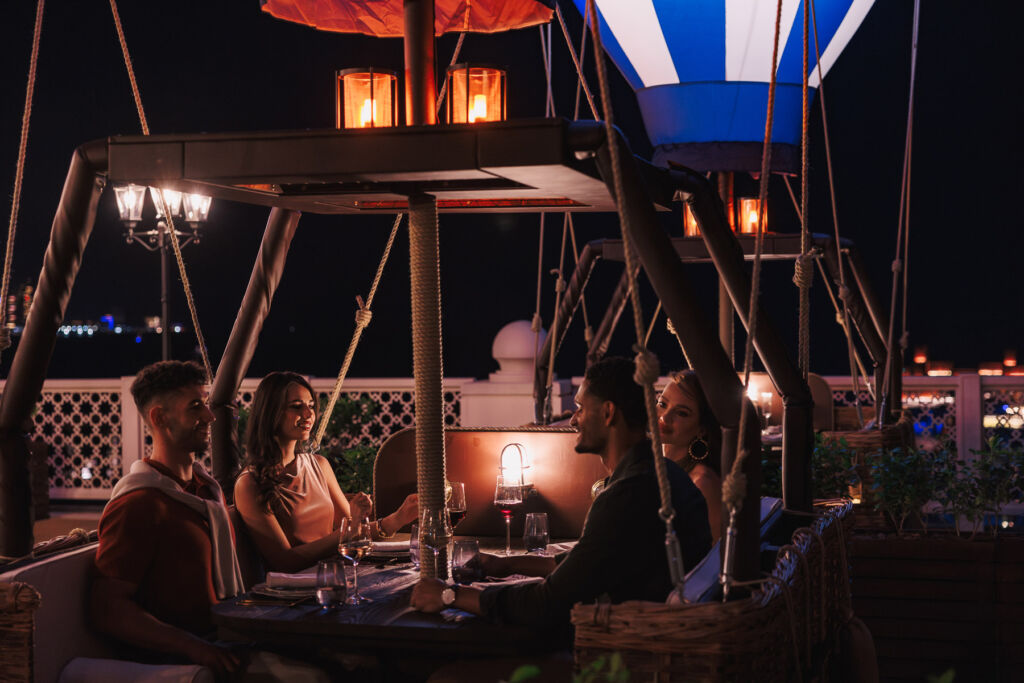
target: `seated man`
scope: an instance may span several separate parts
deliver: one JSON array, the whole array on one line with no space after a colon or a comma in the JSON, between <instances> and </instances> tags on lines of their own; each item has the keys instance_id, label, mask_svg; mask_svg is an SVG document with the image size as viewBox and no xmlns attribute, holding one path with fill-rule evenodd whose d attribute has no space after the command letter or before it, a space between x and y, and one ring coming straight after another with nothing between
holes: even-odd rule
<instances>
[{"instance_id":1,"label":"seated man","mask_svg":"<svg viewBox=\"0 0 1024 683\"><path fill-rule=\"evenodd\" d=\"M483 571L492 577L518 573L546 577L543 582L477 589L472 587L448 587L437 579L422 579L411 594L411 607L426 612L436 612L451 606L504 623L535 626L568 625L570 608L577 602L592 602L605 594L615 603L631 600L664 601L672 588L664 546L665 526L658 514L660 503L651 443L647 439L643 389L633 381L634 364L625 358L608 358L590 366L576 397L577 408L570 423L578 430L576 452L599 454L610 476L591 505L579 543L568 553L558 558L535 556L499 557L481 554L477 557ZM674 524L687 570L695 566L712 546L704 498L683 470L673 463L666 461L675 512Z\"/></svg>"},{"instance_id":2,"label":"seated man","mask_svg":"<svg viewBox=\"0 0 1024 683\"><path fill-rule=\"evenodd\" d=\"M167 360L145 367L137 376L131 388L134 401L153 437L152 457L133 463L129 474L117 483L99 522L99 545L90 606L95 624L108 635L169 662L185 660L207 666L220 675L236 672L242 663L239 653L209 641L213 628L210 618L211 605L242 592L242 580L234 549L233 537L224 497L217 482L194 460L207 447L213 415L207 404L204 388L205 374L198 364Z\"/></svg>"}]
</instances>

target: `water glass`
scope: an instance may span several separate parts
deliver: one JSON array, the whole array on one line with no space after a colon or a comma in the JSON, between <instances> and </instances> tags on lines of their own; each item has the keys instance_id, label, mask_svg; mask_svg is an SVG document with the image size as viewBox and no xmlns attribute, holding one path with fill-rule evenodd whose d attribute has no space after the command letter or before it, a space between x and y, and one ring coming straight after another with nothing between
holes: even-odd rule
<instances>
[{"instance_id":1,"label":"water glass","mask_svg":"<svg viewBox=\"0 0 1024 683\"><path fill-rule=\"evenodd\" d=\"M471 539L455 540L454 545L452 562L453 566L453 578L460 583L470 583L478 577L478 572L471 567L467 567L467 563L479 553L479 541Z\"/></svg>"},{"instance_id":2,"label":"water glass","mask_svg":"<svg viewBox=\"0 0 1024 683\"><path fill-rule=\"evenodd\" d=\"M318 565L316 595L318 603L325 608L330 608L343 602L346 597L346 579L343 562L338 558L329 558L320 561Z\"/></svg>"},{"instance_id":3,"label":"water glass","mask_svg":"<svg viewBox=\"0 0 1024 683\"><path fill-rule=\"evenodd\" d=\"M415 569L419 570L420 566L419 530L419 524L415 522L411 524L410 541L410 557Z\"/></svg>"},{"instance_id":4,"label":"water glass","mask_svg":"<svg viewBox=\"0 0 1024 683\"><path fill-rule=\"evenodd\" d=\"M524 547L528 553L534 552L543 553L546 549L549 542L549 530L547 513L540 512L540 513L535 512L526 514L524 529Z\"/></svg>"}]
</instances>

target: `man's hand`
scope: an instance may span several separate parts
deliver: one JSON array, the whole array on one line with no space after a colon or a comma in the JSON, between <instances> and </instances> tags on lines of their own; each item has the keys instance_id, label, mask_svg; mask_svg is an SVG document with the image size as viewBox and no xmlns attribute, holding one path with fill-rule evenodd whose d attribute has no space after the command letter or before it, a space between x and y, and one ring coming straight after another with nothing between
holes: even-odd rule
<instances>
[{"instance_id":1,"label":"man's hand","mask_svg":"<svg viewBox=\"0 0 1024 683\"><path fill-rule=\"evenodd\" d=\"M510 558L506 558L484 553L479 553L465 563L467 567L476 571L480 576L500 578L505 577L513 573Z\"/></svg>"},{"instance_id":2,"label":"man's hand","mask_svg":"<svg viewBox=\"0 0 1024 683\"><path fill-rule=\"evenodd\" d=\"M429 613L437 613L445 609L441 596L442 591L446 588L446 584L441 580L434 578L425 578L420 580L414 588L410 598L410 607L422 612Z\"/></svg>"},{"instance_id":3,"label":"man's hand","mask_svg":"<svg viewBox=\"0 0 1024 683\"><path fill-rule=\"evenodd\" d=\"M235 674L242 668L243 660L239 653L227 648L218 646L198 638L193 638L184 654L189 660L212 670L219 679Z\"/></svg>"}]
</instances>

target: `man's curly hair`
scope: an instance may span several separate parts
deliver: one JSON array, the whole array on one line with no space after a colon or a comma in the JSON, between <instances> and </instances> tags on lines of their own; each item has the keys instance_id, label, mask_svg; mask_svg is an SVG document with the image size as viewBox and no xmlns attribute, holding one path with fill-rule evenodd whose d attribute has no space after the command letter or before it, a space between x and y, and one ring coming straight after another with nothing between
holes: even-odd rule
<instances>
[{"instance_id":1,"label":"man's curly hair","mask_svg":"<svg viewBox=\"0 0 1024 683\"><path fill-rule=\"evenodd\" d=\"M206 383L206 376L202 367L195 362L175 361L160 361L145 367L138 373L131 386L131 392L137 408L144 415L153 401L185 388Z\"/></svg>"}]
</instances>

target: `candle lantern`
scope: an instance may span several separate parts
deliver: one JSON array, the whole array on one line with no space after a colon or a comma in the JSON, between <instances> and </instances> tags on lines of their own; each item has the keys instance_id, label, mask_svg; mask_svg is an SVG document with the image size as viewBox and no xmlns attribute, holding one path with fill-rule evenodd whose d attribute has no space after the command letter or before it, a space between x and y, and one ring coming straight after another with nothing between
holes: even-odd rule
<instances>
[{"instance_id":1,"label":"candle lantern","mask_svg":"<svg viewBox=\"0 0 1024 683\"><path fill-rule=\"evenodd\" d=\"M928 361L927 352L927 346L917 346L914 351L913 358L913 363L918 364L924 364Z\"/></svg>"},{"instance_id":2,"label":"candle lantern","mask_svg":"<svg viewBox=\"0 0 1024 683\"><path fill-rule=\"evenodd\" d=\"M518 481L521 486L531 486L529 471L531 467L528 453L525 447L518 443L509 443L501 450L499 470L506 481Z\"/></svg>"},{"instance_id":3,"label":"candle lantern","mask_svg":"<svg viewBox=\"0 0 1024 683\"><path fill-rule=\"evenodd\" d=\"M684 237L699 237L701 234L700 229L693 211L689 204L684 203L683 207L684 221Z\"/></svg>"},{"instance_id":4,"label":"candle lantern","mask_svg":"<svg viewBox=\"0 0 1024 683\"><path fill-rule=\"evenodd\" d=\"M765 225L759 225L760 217L760 200L756 198L741 198L739 201L739 209L738 234L755 234L766 231L767 217L765 216L764 221Z\"/></svg>"},{"instance_id":5,"label":"candle lantern","mask_svg":"<svg viewBox=\"0 0 1024 683\"><path fill-rule=\"evenodd\" d=\"M336 72L336 128L393 127L397 118L397 76L395 72L368 67L340 70Z\"/></svg>"},{"instance_id":6,"label":"candle lantern","mask_svg":"<svg viewBox=\"0 0 1024 683\"><path fill-rule=\"evenodd\" d=\"M1004 359L1003 364L1009 368L1013 368L1017 366L1017 355L1015 349L1007 349L1004 353Z\"/></svg>"},{"instance_id":7,"label":"candle lantern","mask_svg":"<svg viewBox=\"0 0 1024 683\"><path fill-rule=\"evenodd\" d=\"M447 73L447 119L449 123L472 123L478 121L498 121L505 120L507 116L506 100L507 92L506 72L496 67L465 63L449 66Z\"/></svg>"},{"instance_id":8,"label":"candle lantern","mask_svg":"<svg viewBox=\"0 0 1024 683\"><path fill-rule=\"evenodd\" d=\"M130 184L123 186L115 186L114 191L120 218L123 221L133 225L141 220L141 216L144 204L147 187Z\"/></svg>"}]
</instances>

